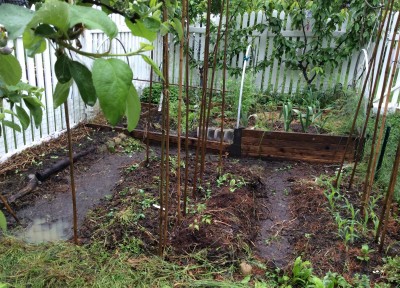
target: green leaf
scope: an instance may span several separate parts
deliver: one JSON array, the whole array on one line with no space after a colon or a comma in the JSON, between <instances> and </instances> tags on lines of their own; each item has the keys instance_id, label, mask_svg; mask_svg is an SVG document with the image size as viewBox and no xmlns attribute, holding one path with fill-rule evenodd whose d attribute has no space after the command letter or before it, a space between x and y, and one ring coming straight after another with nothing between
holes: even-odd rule
<instances>
[{"instance_id":1,"label":"green leaf","mask_svg":"<svg viewBox=\"0 0 400 288\"><path fill-rule=\"evenodd\" d=\"M141 20L138 20L134 23L133 24L130 20L126 19L125 22L128 28L130 29L132 34L136 36L144 38L150 41L150 42L154 41L157 37L157 33L146 28L144 24Z\"/></svg>"},{"instance_id":2,"label":"green leaf","mask_svg":"<svg viewBox=\"0 0 400 288\"><path fill-rule=\"evenodd\" d=\"M27 51L28 57L32 57L36 54L37 54L41 53L45 51L47 46L45 39L41 36L35 35L34 31L27 29L23 34L23 41L24 47Z\"/></svg>"},{"instance_id":3,"label":"green leaf","mask_svg":"<svg viewBox=\"0 0 400 288\"><path fill-rule=\"evenodd\" d=\"M240 283L244 284L248 284L249 283L251 279L251 275L247 275L246 277L242 279Z\"/></svg>"},{"instance_id":4,"label":"green leaf","mask_svg":"<svg viewBox=\"0 0 400 288\"><path fill-rule=\"evenodd\" d=\"M132 82L133 74L129 66L121 60L117 59L98 59L94 62L93 69L93 82L99 99L100 105L105 116L112 125L116 125L122 116L126 111L126 101Z\"/></svg>"},{"instance_id":5,"label":"green leaf","mask_svg":"<svg viewBox=\"0 0 400 288\"><path fill-rule=\"evenodd\" d=\"M2 123L5 126L7 126L16 131L21 132L21 127L13 122L7 120L3 120Z\"/></svg>"},{"instance_id":6,"label":"green leaf","mask_svg":"<svg viewBox=\"0 0 400 288\"><path fill-rule=\"evenodd\" d=\"M3 233L7 231L7 223L6 218L3 212L1 210L0 213L0 228L3 232Z\"/></svg>"},{"instance_id":7,"label":"green leaf","mask_svg":"<svg viewBox=\"0 0 400 288\"><path fill-rule=\"evenodd\" d=\"M143 20L143 22L144 26L151 31L156 32L158 32L159 28L160 28L161 22L159 19L151 17L148 17Z\"/></svg>"},{"instance_id":8,"label":"green leaf","mask_svg":"<svg viewBox=\"0 0 400 288\"><path fill-rule=\"evenodd\" d=\"M127 128L129 132L133 130L137 125L139 121L141 109L141 106L140 99L134 85L131 85L127 98L126 105L126 113L127 121L128 125Z\"/></svg>"},{"instance_id":9,"label":"green leaf","mask_svg":"<svg viewBox=\"0 0 400 288\"><path fill-rule=\"evenodd\" d=\"M30 122L30 118L28 114L26 112L21 106L17 105L16 106L16 111L18 118L20 121L22 127L25 131L29 126Z\"/></svg>"},{"instance_id":10,"label":"green leaf","mask_svg":"<svg viewBox=\"0 0 400 288\"><path fill-rule=\"evenodd\" d=\"M60 57L59 55L55 64L55 73L57 78L60 83L66 83L71 80L71 74L69 66L71 61L68 56L64 55L66 54L61 54Z\"/></svg>"},{"instance_id":11,"label":"green leaf","mask_svg":"<svg viewBox=\"0 0 400 288\"><path fill-rule=\"evenodd\" d=\"M27 97L23 99L26 106L27 106L31 113L34 119L35 126L37 129L40 125L42 121L43 112L42 109L43 104L35 97Z\"/></svg>"},{"instance_id":12,"label":"green leaf","mask_svg":"<svg viewBox=\"0 0 400 288\"><path fill-rule=\"evenodd\" d=\"M150 51L154 49L154 46L148 43L139 42L141 43L139 43L140 45L140 51Z\"/></svg>"},{"instance_id":13,"label":"green leaf","mask_svg":"<svg viewBox=\"0 0 400 288\"><path fill-rule=\"evenodd\" d=\"M161 77L161 79L164 79L162 72L160 71L156 64L152 59L145 55L141 55L144 61L150 65L151 65L154 71L157 75Z\"/></svg>"},{"instance_id":14,"label":"green leaf","mask_svg":"<svg viewBox=\"0 0 400 288\"><path fill-rule=\"evenodd\" d=\"M72 84L72 81L70 81L66 83L62 83L58 82L54 91L53 97L53 101L54 109L55 109L64 103L67 99L69 95L70 88Z\"/></svg>"},{"instance_id":15,"label":"green leaf","mask_svg":"<svg viewBox=\"0 0 400 288\"><path fill-rule=\"evenodd\" d=\"M70 7L70 28L79 23L83 23L86 29L93 30L98 29L102 31L110 38L115 38L118 33L118 29L116 25L103 11L94 9L90 7L78 6L74 5Z\"/></svg>"},{"instance_id":16,"label":"green leaf","mask_svg":"<svg viewBox=\"0 0 400 288\"><path fill-rule=\"evenodd\" d=\"M26 26L31 20L35 12L29 9L19 6L11 4L2 4L0 11L0 23L7 29L8 35L9 40L13 40L20 36L23 32Z\"/></svg>"},{"instance_id":17,"label":"green leaf","mask_svg":"<svg viewBox=\"0 0 400 288\"><path fill-rule=\"evenodd\" d=\"M67 3L60 1L55 0L51 0L44 3L40 9L34 14L34 16L28 25L28 29L31 28L35 28L39 24L49 24L54 26L58 28L62 34L66 35L68 31L70 18L70 7Z\"/></svg>"},{"instance_id":18,"label":"green leaf","mask_svg":"<svg viewBox=\"0 0 400 288\"><path fill-rule=\"evenodd\" d=\"M22 76L22 70L18 60L12 55L4 55L0 54L0 78L8 85L16 85L20 80Z\"/></svg>"},{"instance_id":19,"label":"green leaf","mask_svg":"<svg viewBox=\"0 0 400 288\"><path fill-rule=\"evenodd\" d=\"M180 40L181 38L182 40L183 35L183 31L182 27L181 22L179 19L175 18L173 18L173 22L172 25L177 33Z\"/></svg>"},{"instance_id":20,"label":"green leaf","mask_svg":"<svg viewBox=\"0 0 400 288\"><path fill-rule=\"evenodd\" d=\"M56 36L57 32L54 28L47 24L41 24L34 30L35 35L43 37L47 37L48 38Z\"/></svg>"},{"instance_id":21,"label":"green leaf","mask_svg":"<svg viewBox=\"0 0 400 288\"><path fill-rule=\"evenodd\" d=\"M90 70L84 65L76 61L71 61L69 66L72 77L77 85L81 96L84 103L90 106L94 106L97 99L96 92L95 88L93 84L92 74Z\"/></svg>"}]
</instances>

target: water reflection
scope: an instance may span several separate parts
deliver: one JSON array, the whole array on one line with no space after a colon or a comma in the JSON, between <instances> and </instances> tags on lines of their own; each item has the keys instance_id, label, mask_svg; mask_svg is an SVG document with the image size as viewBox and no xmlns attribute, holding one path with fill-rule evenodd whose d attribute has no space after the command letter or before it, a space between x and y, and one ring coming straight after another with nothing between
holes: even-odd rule
<instances>
[{"instance_id":1,"label":"water reflection","mask_svg":"<svg viewBox=\"0 0 400 288\"><path fill-rule=\"evenodd\" d=\"M64 218L54 220L46 218L35 218L27 227L17 233L17 237L22 239L27 242L36 244L40 243L47 242L62 240L66 240L71 237L71 220Z\"/></svg>"}]
</instances>

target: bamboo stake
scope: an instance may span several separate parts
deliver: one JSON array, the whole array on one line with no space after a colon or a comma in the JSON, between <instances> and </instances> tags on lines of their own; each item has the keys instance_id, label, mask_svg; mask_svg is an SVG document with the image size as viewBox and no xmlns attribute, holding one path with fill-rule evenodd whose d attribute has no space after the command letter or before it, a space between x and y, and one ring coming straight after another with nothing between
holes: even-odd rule
<instances>
[{"instance_id":1,"label":"bamboo stake","mask_svg":"<svg viewBox=\"0 0 400 288\"><path fill-rule=\"evenodd\" d=\"M160 208L159 231L160 234L159 251L160 256L163 256L167 239L168 225L168 207L169 185L169 104L168 81L169 77L168 64L168 41L169 35L167 34L163 36L163 75L164 79L162 109L162 135L161 168L160 191ZM164 1L163 10L163 20L164 22L168 20L167 4Z\"/></svg>"},{"instance_id":2,"label":"bamboo stake","mask_svg":"<svg viewBox=\"0 0 400 288\"><path fill-rule=\"evenodd\" d=\"M70 166L69 164L70 170L71 192L72 197L73 219L73 226L74 242L77 246L78 242L77 214L76 195L76 191L74 175L74 168L72 141L72 140L69 117L68 100L64 103L65 116L65 120L67 129L68 144L69 154Z\"/></svg>"},{"instance_id":3,"label":"bamboo stake","mask_svg":"<svg viewBox=\"0 0 400 288\"><path fill-rule=\"evenodd\" d=\"M189 111L190 107L189 96L189 22L188 15L189 1L186 0L185 6L186 26L186 42L185 65L185 82L186 104L186 122L185 129L186 127L185 140L185 181L184 186L183 215L186 215L188 184L189 159L189 136L188 132L189 128Z\"/></svg>"},{"instance_id":4,"label":"bamboo stake","mask_svg":"<svg viewBox=\"0 0 400 288\"><path fill-rule=\"evenodd\" d=\"M149 149L150 151L149 143L149 139L147 136L149 124L150 116L150 112L151 108L150 108L152 100L152 96L153 76L153 69L151 65L150 72L150 85L149 90L148 109L146 119L146 126L145 130L146 140L146 162L148 165L149 161ZM153 49L151 52L151 60L153 60Z\"/></svg>"},{"instance_id":5,"label":"bamboo stake","mask_svg":"<svg viewBox=\"0 0 400 288\"><path fill-rule=\"evenodd\" d=\"M363 195L362 200L363 205L362 207L362 211L364 214L367 207L374 180L374 178L376 167L376 162L378 157L379 149L382 139L384 126L385 126L387 110L389 99L392 81L393 81L394 73L391 74L389 82L389 86L387 83L390 71L390 67L391 61L388 61L386 66L384 79L379 102L378 107L372 140L370 157L368 162L368 166L366 175ZM386 100L382 118L380 121L380 113L382 106L385 94L385 90L387 86L388 86L388 94ZM392 41L389 52L389 59L392 59L392 53L394 49L395 41ZM396 20L395 31L399 28L400 21L400 17ZM397 62L399 50L397 48L396 57ZM381 124L378 135L379 121Z\"/></svg>"},{"instance_id":6,"label":"bamboo stake","mask_svg":"<svg viewBox=\"0 0 400 288\"><path fill-rule=\"evenodd\" d=\"M194 197L196 195L197 185L198 161L200 150L201 142L205 140L204 134L208 131L204 131L205 125L206 97L208 78L209 50L210 32L211 4L211 0L207 0L207 7L206 26L205 45L204 50L203 81L203 85L201 105L200 113L199 130L198 141L198 145L196 149L195 164L195 168L193 184L193 189L192 193ZM204 155L201 155L200 163L204 161Z\"/></svg>"},{"instance_id":7,"label":"bamboo stake","mask_svg":"<svg viewBox=\"0 0 400 288\"><path fill-rule=\"evenodd\" d=\"M182 122L181 118L182 102L183 68L183 55L184 37L183 34L180 40L179 53L179 69L178 82L179 86L178 97L178 128L177 135L178 139L181 139L181 122ZM177 205L178 223L182 222L181 221L181 171L180 167L181 157L181 142L182 141L178 140L177 145L177 160L178 164L177 169ZM186 0L182 0L182 5L183 9L182 12L181 21L182 31L184 31L185 24L185 20L186 14L185 16L186 6Z\"/></svg>"},{"instance_id":8,"label":"bamboo stake","mask_svg":"<svg viewBox=\"0 0 400 288\"><path fill-rule=\"evenodd\" d=\"M200 169L200 186L203 179L204 168L205 163L205 151L204 146L208 136L207 125L207 112L209 108L210 100L207 104L208 81L209 82L208 76L209 74L209 54L211 22L211 0L208 0L208 8L206 22L205 48L204 67L204 72L203 90L202 90L204 102L203 116L202 131L202 139L200 144L201 148Z\"/></svg>"},{"instance_id":9,"label":"bamboo stake","mask_svg":"<svg viewBox=\"0 0 400 288\"><path fill-rule=\"evenodd\" d=\"M217 59L217 55L219 47L219 43L221 38L222 17L225 4L225 0L223 0L221 5L220 16L217 33L217 39L215 44L213 53L214 57L213 61L210 88L209 94L208 103L207 115L205 119L205 130L208 135L207 131L209 127L209 120L210 116L211 104L213 94L213 90L212 90L214 83L215 74ZM201 161L200 176L201 181L203 178L204 169L205 161ZM206 148L206 143L207 137L205 137L206 139L202 143L202 151L203 159L205 154Z\"/></svg>"},{"instance_id":10,"label":"bamboo stake","mask_svg":"<svg viewBox=\"0 0 400 288\"><path fill-rule=\"evenodd\" d=\"M384 206L383 206L380 220L375 239L378 243L381 226L382 230L380 239L379 252L382 252L383 247L386 234L387 227L389 220L390 213L390 209L394 193L395 185L396 185L399 168L400 160L400 140L397 147L396 155L389 184L389 187L385 199Z\"/></svg>"},{"instance_id":11,"label":"bamboo stake","mask_svg":"<svg viewBox=\"0 0 400 288\"><path fill-rule=\"evenodd\" d=\"M349 182L348 187L348 189L351 189L353 181L358 164L360 160L360 155L362 155L362 151L364 148L366 133L370 117L370 115L373 105L374 95L375 94L371 92L375 89L372 83L376 81L371 81L370 86L367 105L365 121L363 125L362 133L361 134L359 138L360 140L358 144L357 145L355 155L356 155L355 160ZM372 69L372 78L375 73L375 65L376 57L371 61ZM379 63L382 63L383 54L381 54L381 58ZM379 46L379 43L375 44ZM368 81L367 78L366 81Z\"/></svg>"},{"instance_id":12,"label":"bamboo stake","mask_svg":"<svg viewBox=\"0 0 400 288\"><path fill-rule=\"evenodd\" d=\"M355 114L349 134L349 137L346 143L339 169L338 171L336 180L335 185L336 186L340 185L339 181L344 164L346 155L350 145L350 140L354 132L357 118L360 110L364 95L367 85L370 74L371 68L367 73L365 80L363 84L362 90ZM382 38L381 37L384 25L387 15L389 15L388 22L388 26L391 18L391 14L389 12L385 12L384 20L382 21L378 31L377 38L378 39ZM374 48L371 59L372 58L374 62L376 57L377 51L379 45L377 44ZM385 38L387 37L387 30L389 29L386 29ZM389 3L388 3L386 8L389 7ZM381 65L381 61L379 65Z\"/></svg>"},{"instance_id":13,"label":"bamboo stake","mask_svg":"<svg viewBox=\"0 0 400 288\"><path fill-rule=\"evenodd\" d=\"M169 48L169 34L164 35L164 50L163 48L164 56L163 62L164 72L164 93L165 115L166 116L165 123L166 135L165 168L165 200L164 198L165 206L164 230L164 234L163 241L164 239L163 247L165 247L167 240L168 225L169 203L169 183L170 177L169 144L170 144L169 139L170 131L169 108ZM163 16L164 22L168 20L168 13L167 8L165 2L163 12Z\"/></svg>"},{"instance_id":14,"label":"bamboo stake","mask_svg":"<svg viewBox=\"0 0 400 288\"><path fill-rule=\"evenodd\" d=\"M226 77L226 68L228 37L228 29L229 7L229 0L226 0L226 13L225 30L224 41L223 70L222 97L221 118L221 126L220 139L220 143L218 173L220 175L222 175L223 166L222 163L222 147L224 134L224 121L225 103L225 99Z\"/></svg>"}]
</instances>

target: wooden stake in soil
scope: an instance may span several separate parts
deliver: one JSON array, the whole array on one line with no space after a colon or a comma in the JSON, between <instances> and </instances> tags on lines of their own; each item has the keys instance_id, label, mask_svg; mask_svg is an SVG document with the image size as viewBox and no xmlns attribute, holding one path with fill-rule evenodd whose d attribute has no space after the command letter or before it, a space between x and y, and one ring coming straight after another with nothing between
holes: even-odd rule
<instances>
[{"instance_id":1,"label":"wooden stake in soil","mask_svg":"<svg viewBox=\"0 0 400 288\"><path fill-rule=\"evenodd\" d=\"M225 92L226 84L226 70L227 54L228 36L229 26L228 28L229 8L229 0L226 0L226 11L224 43L223 61L222 90L222 97L221 118L221 123L220 140L219 159L218 172L219 176L221 176L223 172L222 157L223 144L224 132L224 124L225 100L225 96L226 90Z\"/></svg>"},{"instance_id":2,"label":"wooden stake in soil","mask_svg":"<svg viewBox=\"0 0 400 288\"><path fill-rule=\"evenodd\" d=\"M199 129L198 141L199 145L196 150L195 163L195 168L193 184L193 195L196 195L197 185L198 162L200 150L203 152L203 150L199 148L203 145L200 144L206 139L205 135L208 131L205 131L206 115L206 99L208 79L209 57L210 30L211 6L211 0L207 0L207 6L206 27L205 42L204 53L203 78L201 106L200 112ZM206 160L203 153L201 153L200 163L203 168L202 162ZM202 180L203 172L204 171L200 170L200 181Z\"/></svg>"},{"instance_id":3,"label":"wooden stake in soil","mask_svg":"<svg viewBox=\"0 0 400 288\"><path fill-rule=\"evenodd\" d=\"M395 185L396 185L399 168L400 160L400 140L397 147L396 155L389 184L389 188L385 197L384 206L383 206L379 224L378 227L375 239L377 243L380 237L379 252L382 252L388 223L389 223L390 209L394 193ZM383 225L382 232L380 233L382 225Z\"/></svg>"},{"instance_id":4,"label":"wooden stake in soil","mask_svg":"<svg viewBox=\"0 0 400 288\"><path fill-rule=\"evenodd\" d=\"M364 96L365 91L368 84L368 80L371 72L371 69L369 69L365 78L360 96L360 97L352 124L349 134L349 137L346 143L339 169L337 175L335 186L336 186L340 185L339 181L344 164L347 152L350 146L350 140L352 137L354 133L356 122L361 106ZM391 14L387 12L385 15L384 20L382 21L378 30L377 39L380 39L383 29L387 14L388 15L390 15L387 23L391 22L389 20L390 20ZM378 43L377 43L374 48L371 59L375 61L378 48ZM386 29L386 33L385 36L386 38L387 34L388 29ZM367 115L369 115L369 110L368 108ZM370 89L370 93L375 94L371 92L371 90ZM373 64L375 62L372 62L372 66ZM366 121L368 121L368 116ZM379 65L381 65L381 61Z\"/></svg>"},{"instance_id":5,"label":"wooden stake in soil","mask_svg":"<svg viewBox=\"0 0 400 288\"><path fill-rule=\"evenodd\" d=\"M150 151L149 144L149 137L147 137L148 130L150 117L150 113L152 100L152 95L153 77L153 69L151 65L150 72L150 80L149 93L148 106L148 110L146 118L146 129L145 127L146 135L146 162L148 165L149 161L149 149ZM151 52L151 60L153 60L153 49Z\"/></svg>"},{"instance_id":6,"label":"wooden stake in soil","mask_svg":"<svg viewBox=\"0 0 400 288\"><path fill-rule=\"evenodd\" d=\"M362 212L365 213L368 203L374 180L375 172L376 168L376 164L383 135L384 126L385 126L388 104L392 81L393 81L394 74L393 72L389 81L389 86L387 83L390 71L390 67L391 61L388 61L386 66L384 79L379 101L373 135L372 140L370 157L368 162L368 166L366 175L363 195L362 200L363 205L362 208ZM385 90L387 86L388 86L388 92L385 103L382 119L380 119L380 113L384 98L385 98ZM392 53L394 49L395 41L392 40L389 53L389 59L392 59ZM400 23L400 18L398 18L396 22L395 28L394 32L398 30ZM400 46L396 53L396 62L398 59ZM378 130L379 124L381 124L378 135Z\"/></svg>"},{"instance_id":7,"label":"wooden stake in soil","mask_svg":"<svg viewBox=\"0 0 400 288\"><path fill-rule=\"evenodd\" d=\"M189 19L186 19L186 42L185 65L185 81L186 103L186 113L185 117L186 121L185 146L185 177L183 203L183 215L186 215L187 199L188 182L189 160L189 148L188 150L189 142L189 136L188 132L189 128L189 111L190 107L189 92L189 31L190 33L189 26ZM186 0L185 11L184 15L188 18L189 1Z\"/></svg>"},{"instance_id":8,"label":"wooden stake in soil","mask_svg":"<svg viewBox=\"0 0 400 288\"><path fill-rule=\"evenodd\" d=\"M169 118L169 68L168 57L169 51L168 47L169 41L168 42L169 34L163 35L163 74L164 78L163 93L163 101L162 105L163 113L162 121L163 125L163 143L165 143L165 150L163 145L161 159L162 166L160 166L161 174L166 177L161 180L160 187L160 225L159 229L160 233L159 252L160 256L163 255L167 240L168 230L169 199L169 135L170 133ZM163 20L164 22L168 20L168 14L167 5L164 1L163 10ZM163 185L162 180L165 180L165 185Z\"/></svg>"},{"instance_id":9,"label":"wooden stake in soil","mask_svg":"<svg viewBox=\"0 0 400 288\"><path fill-rule=\"evenodd\" d=\"M179 88L178 97L178 122L177 124L178 128L177 135L178 139L177 148L177 204L177 219L179 224L181 221L181 171L180 167L181 157L181 125L182 119L181 121L182 102L183 70L183 55L184 39L183 34L180 40L179 53L179 74L178 79ZM183 11L182 9L181 21L182 31L186 30L185 29L186 11L186 0L183 0L182 3Z\"/></svg>"},{"instance_id":10,"label":"wooden stake in soil","mask_svg":"<svg viewBox=\"0 0 400 288\"><path fill-rule=\"evenodd\" d=\"M215 74L216 65L220 39L222 23L222 17L224 9L225 4L225 0L223 0L221 5L220 16L217 33L217 39L213 51L214 58L213 61L211 79L210 86L208 104L207 115L205 119L205 134L208 134L209 122L211 106L211 104L213 93L213 89ZM202 144L202 155L205 155L206 147L207 135L204 135L205 140ZM203 174L205 162L204 159L201 163L201 167L200 171L201 177L201 179Z\"/></svg>"},{"instance_id":11,"label":"wooden stake in soil","mask_svg":"<svg viewBox=\"0 0 400 288\"><path fill-rule=\"evenodd\" d=\"M70 170L71 192L72 196L73 216L73 223L74 243L78 245L77 224L77 214L76 195L76 191L74 175L74 168L72 141L70 125L69 116L68 101L65 101L64 105L65 113L65 118L67 130L68 142L69 154L70 166L69 164Z\"/></svg>"}]
</instances>

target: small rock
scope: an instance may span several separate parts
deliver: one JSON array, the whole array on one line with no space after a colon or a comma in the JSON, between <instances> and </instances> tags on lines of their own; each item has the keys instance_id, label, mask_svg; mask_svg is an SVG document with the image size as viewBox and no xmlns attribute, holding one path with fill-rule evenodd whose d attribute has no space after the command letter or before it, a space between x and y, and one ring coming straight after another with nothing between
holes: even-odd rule
<instances>
[{"instance_id":1,"label":"small rock","mask_svg":"<svg viewBox=\"0 0 400 288\"><path fill-rule=\"evenodd\" d=\"M122 140L126 139L127 137L127 135L123 133L119 133L117 137L121 139Z\"/></svg>"},{"instance_id":2,"label":"small rock","mask_svg":"<svg viewBox=\"0 0 400 288\"><path fill-rule=\"evenodd\" d=\"M101 145L100 147L99 145L98 151L102 153L106 152L108 149L107 145Z\"/></svg>"},{"instance_id":3,"label":"small rock","mask_svg":"<svg viewBox=\"0 0 400 288\"><path fill-rule=\"evenodd\" d=\"M244 260L242 263L241 261L240 268L241 272L244 276L251 275L252 271L252 266L247 263Z\"/></svg>"},{"instance_id":4,"label":"small rock","mask_svg":"<svg viewBox=\"0 0 400 288\"><path fill-rule=\"evenodd\" d=\"M122 139L118 137L114 137L116 138L113 138L113 140L116 145L120 145L122 141Z\"/></svg>"}]
</instances>

